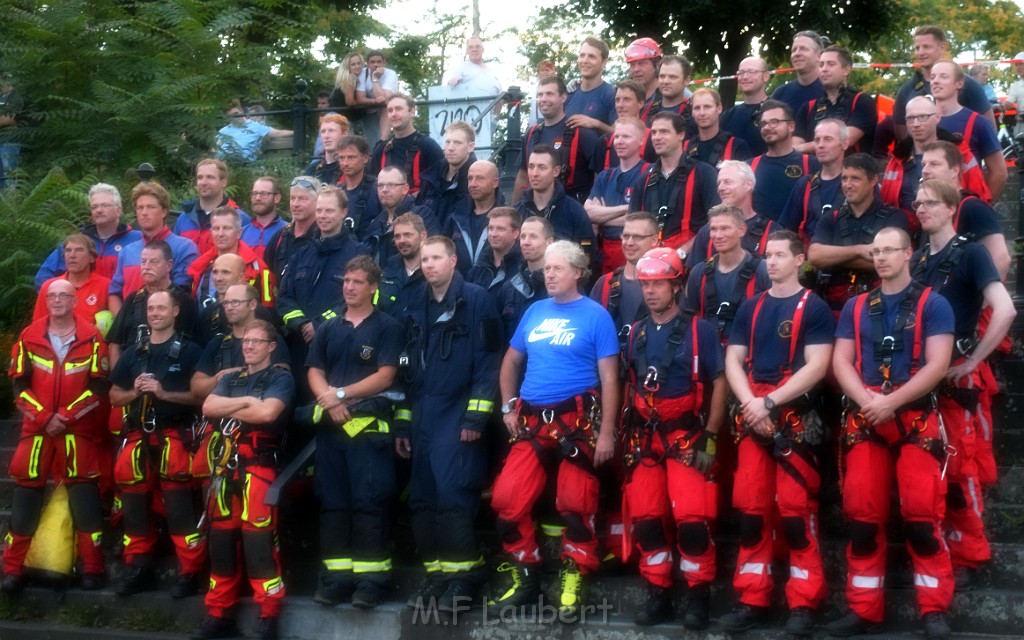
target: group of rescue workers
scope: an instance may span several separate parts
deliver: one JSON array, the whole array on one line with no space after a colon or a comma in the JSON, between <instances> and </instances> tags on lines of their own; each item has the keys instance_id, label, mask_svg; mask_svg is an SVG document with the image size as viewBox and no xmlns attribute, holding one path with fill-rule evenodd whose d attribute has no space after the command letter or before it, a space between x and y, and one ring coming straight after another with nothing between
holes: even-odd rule
<instances>
[{"instance_id":1,"label":"group of rescue workers","mask_svg":"<svg viewBox=\"0 0 1024 640\"><path fill-rule=\"evenodd\" d=\"M487 487L509 579L485 606L498 610L538 606L545 557L538 533L562 536L557 606L564 620L579 617L587 582L609 560L636 564L649 592L637 625L673 620L675 575L687 582L685 628L708 629L720 524L735 524L739 546L733 582L738 605L717 624L732 633L766 624L776 581L785 582L788 634L810 636L827 589L819 538L820 497L838 483L846 526L846 615L826 626L829 635L850 636L883 628L888 524L894 487L926 637L948 638L951 598L991 556L982 521L984 490L996 481L991 398L999 391L988 360L1001 349L1015 312L1003 281L1011 259L990 199L1004 186L1006 167L988 158L989 110L972 107L973 81L944 57L946 33L924 26L914 33L919 69L896 99L894 148L884 160L870 155L880 121L872 98L846 85L853 57L809 31L796 34L791 53L797 77L767 98L768 66L758 58L745 59L737 72L743 102L725 111L715 90L688 92L691 64L643 37L625 51L632 78L612 86L602 78L608 45L591 37L580 44L580 85L571 94L558 76L542 77L536 97L540 121L526 132L513 206L505 206L497 166L474 156L475 132L466 122L449 125L443 148L413 127L414 103L398 93L386 105L392 135L373 150L333 113L320 121L325 154L288 186L290 221L280 218L281 184L268 175L253 182L249 214L225 196L227 166L207 159L196 167L197 194L169 229L170 195L156 182L140 182L131 192L135 229L123 223L118 189L99 183L88 192L92 222L59 246L39 270L35 318L14 346L10 374L24 425L9 473L17 481L4 554L3 592L16 595L29 582L24 567L50 478L66 483L77 543L81 589L100 589L105 581L103 530L122 530L124 570L114 590L123 597L156 587L158 524L164 521L180 566L171 597L195 596L208 572L207 617L193 638L234 637L243 575L260 610L256 636L275 639L285 594L277 532L281 489L314 448L321 569L314 601L373 609L391 590L393 506L402 494L426 580L409 603L453 612L476 599L488 576L475 525ZM312 433L312 444L292 461L282 454L286 435Z\"/></svg>"}]
</instances>

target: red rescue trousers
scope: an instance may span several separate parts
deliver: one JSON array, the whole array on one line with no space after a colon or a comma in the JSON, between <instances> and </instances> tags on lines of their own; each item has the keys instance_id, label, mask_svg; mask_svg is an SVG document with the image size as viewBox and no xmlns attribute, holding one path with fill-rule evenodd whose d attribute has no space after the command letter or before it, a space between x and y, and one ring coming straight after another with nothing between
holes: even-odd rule
<instances>
[{"instance_id":1,"label":"red rescue trousers","mask_svg":"<svg viewBox=\"0 0 1024 640\"><path fill-rule=\"evenodd\" d=\"M949 550L939 531L945 510L946 484L941 477L941 464L934 452L941 451L937 415L930 411L905 409L897 413L896 420L868 428L860 413L850 413L845 424L845 475L842 482L843 508L851 538L846 551L848 570L846 593L851 611L872 622L881 622L884 617L884 582L886 570L886 528L890 507L890 494L894 481L897 485L908 550L913 562L915 588L921 614L946 611L952 599L954 586Z\"/></svg>"},{"instance_id":2,"label":"red rescue trousers","mask_svg":"<svg viewBox=\"0 0 1024 640\"><path fill-rule=\"evenodd\" d=\"M102 574L105 570L101 541L102 526L98 492L81 493L74 490L73 485L89 483L96 484L101 474L99 449L96 437L68 432L58 436L50 436L43 433L27 433L23 430L9 468L9 473L16 483L15 495L13 499L10 529L5 538L7 544L3 556L4 574L9 575L21 574L42 507L42 492L49 478L68 484L71 513L76 535L76 548L83 562L83 572L87 574ZM25 495L36 493L37 498L24 501L18 499L20 491ZM87 526L83 520L92 520L92 526ZM22 507L27 513L17 513ZM84 518L79 514L87 514L91 517Z\"/></svg>"},{"instance_id":3,"label":"red rescue trousers","mask_svg":"<svg viewBox=\"0 0 1024 640\"><path fill-rule=\"evenodd\" d=\"M986 421L983 417L982 398L988 398L980 371L976 371L970 375L959 379L957 387L945 386L939 392L939 407L950 443L956 449L956 455L950 457L947 471L948 489L944 525L946 537L953 565L977 568L991 558L991 548L984 529L983 515L984 509L982 491L983 484L980 479L979 446L983 439L981 425Z\"/></svg>"},{"instance_id":4,"label":"red rescue trousers","mask_svg":"<svg viewBox=\"0 0 1024 640\"><path fill-rule=\"evenodd\" d=\"M211 570L210 586L204 601L211 616L225 617L227 611L239 602L243 571L243 556L248 580L253 590L253 599L260 609L260 617L279 617L285 595L285 588L282 576L277 528L278 519L277 508L264 504L265 493L276 477L275 466L260 464L244 464L246 459L254 460L251 448L240 444L239 457L242 461L232 478L211 481L216 491L211 492L207 512L211 522L210 541Z\"/></svg>"},{"instance_id":5,"label":"red rescue trousers","mask_svg":"<svg viewBox=\"0 0 1024 640\"><path fill-rule=\"evenodd\" d=\"M733 583L740 603L767 608L770 604L774 582L770 575L775 549L773 534L777 524L783 534L789 554L790 574L785 590L789 608L804 607L816 608L827 593L818 538L818 495L820 488L819 463L809 447L801 442L802 425L800 414L784 406L780 411L781 423L792 447L786 452L776 452L773 443L767 443L740 424L736 474L733 489L733 504L740 512L740 546ZM761 397L775 390L777 386L750 382L755 396Z\"/></svg>"},{"instance_id":6,"label":"red rescue trousers","mask_svg":"<svg viewBox=\"0 0 1024 640\"><path fill-rule=\"evenodd\" d=\"M655 431L644 455L627 474L623 498L623 513L631 530L626 542L634 543L640 554L639 570L641 575L648 583L668 589L672 584L672 550L669 540L675 539L680 556L680 568L689 586L711 583L716 576L716 548L713 538L718 506L718 485L712 476L707 476L686 463L685 448L701 434L699 429L688 437L685 430L675 429L669 431ZM627 558L632 549L624 547L623 553ZM666 536L666 530L672 530L671 536Z\"/></svg>"},{"instance_id":7,"label":"red rescue trousers","mask_svg":"<svg viewBox=\"0 0 1024 640\"><path fill-rule=\"evenodd\" d=\"M517 563L536 564L541 562L540 550L536 541L536 525L532 516L533 507L544 490L549 473L557 473L556 508L565 525L561 557L574 560L583 574L593 573L599 568L598 543L595 531L599 484L593 468L594 446L591 429L583 413L583 401L581 396L576 399L576 409L552 411L550 424L542 421L539 406L528 415L519 414L529 435L514 442L494 485L491 505L497 513L497 528L505 550ZM560 434L570 443L568 451L564 450L555 435Z\"/></svg>"},{"instance_id":8,"label":"red rescue trousers","mask_svg":"<svg viewBox=\"0 0 1024 640\"><path fill-rule=\"evenodd\" d=\"M199 573L206 559L207 541L199 532L193 497L195 485L191 474L191 456L177 429L159 429L145 439L137 429L130 433L115 462L114 478L120 490L125 531L124 542L124 558L127 566L148 562L157 542L155 526L150 511L157 511L166 515L169 530L182 573Z\"/></svg>"}]
</instances>

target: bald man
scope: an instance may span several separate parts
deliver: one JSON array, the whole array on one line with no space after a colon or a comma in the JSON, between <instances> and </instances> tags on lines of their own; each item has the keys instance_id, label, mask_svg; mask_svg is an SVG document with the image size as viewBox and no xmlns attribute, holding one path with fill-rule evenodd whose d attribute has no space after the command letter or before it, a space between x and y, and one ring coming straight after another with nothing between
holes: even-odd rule
<instances>
[{"instance_id":1,"label":"bald man","mask_svg":"<svg viewBox=\"0 0 1024 640\"><path fill-rule=\"evenodd\" d=\"M486 160L480 160L472 163L467 174L467 190L470 198L462 202L453 212L446 224L444 234L452 239L456 247L457 266L464 275L477 260L487 243L488 215L492 209L503 204L503 199L499 191L500 180L498 170L495 164Z\"/></svg>"},{"instance_id":2,"label":"bald man","mask_svg":"<svg viewBox=\"0 0 1024 640\"><path fill-rule=\"evenodd\" d=\"M759 128L754 124L762 102L768 98L765 89L771 75L766 61L756 57L748 57L741 62L736 73L740 92L743 97L743 102L732 107L723 112L720 121L721 129L728 131L746 142L755 156L762 154L766 151L766 145L761 137Z\"/></svg>"},{"instance_id":3,"label":"bald man","mask_svg":"<svg viewBox=\"0 0 1024 640\"><path fill-rule=\"evenodd\" d=\"M230 333L230 323L225 313L223 302L224 294L230 286L237 284L246 284L246 262L240 255L228 253L217 257L213 264L210 277L216 289L216 298L210 298L204 301L204 305L200 310L200 317L196 340L202 346L206 346L216 335ZM255 312L255 318L272 322L276 321L272 312L261 305L261 309Z\"/></svg>"}]
</instances>

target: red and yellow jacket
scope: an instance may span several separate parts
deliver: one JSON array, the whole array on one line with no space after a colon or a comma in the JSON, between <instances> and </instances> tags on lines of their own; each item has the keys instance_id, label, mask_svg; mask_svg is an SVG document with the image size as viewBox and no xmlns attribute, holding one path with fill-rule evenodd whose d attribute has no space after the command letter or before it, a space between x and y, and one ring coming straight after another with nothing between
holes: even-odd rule
<instances>
[{"instance_id":1,"label":"red and yellow jacket","mask_svg":"<svg viewBox=\"0 0 1024 640\"><path fill-rule=\"evenodd\" d=\"M23 435L42 433L45 426L55 413L66 418L68 433L90 434L104 425L109 407L107 395L109 368L106 345L96 327L81 321L76 324L75 337L62 363L58 360L47 334L48 318L44 317L30 324L22 333L13 348L9 374L13 383L17 408L24 414Z\"/></svg>"}]
</instances>

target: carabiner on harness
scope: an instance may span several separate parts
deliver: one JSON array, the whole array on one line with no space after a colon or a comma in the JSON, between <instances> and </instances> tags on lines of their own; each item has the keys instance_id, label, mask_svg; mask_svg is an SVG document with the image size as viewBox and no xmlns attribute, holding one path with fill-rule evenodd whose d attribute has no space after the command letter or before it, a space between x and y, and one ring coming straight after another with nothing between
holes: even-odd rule
<instances>
[{"instance_id":1,"label":"carabiner on harness","mask_svg":"<svg viewBox=\"0 0 1024 640\"><path fill-rule=\"evenodd\" d=\"M648 367L647 374L642 387L649 393L656 393L660 388L660 382L657 368L653 365Z\"/></svg>"},{"instance_id":2,"label":"carabiner on harness","mask_svg":"<svg viewBox=\"0 0 1024 640\"><path fill-rule=\"evenodd\" d=\"M234 418L223 421L221 427L221 432L224 437L231 437L241 426L241 422Z\"/></svg>"}]
</instances>

